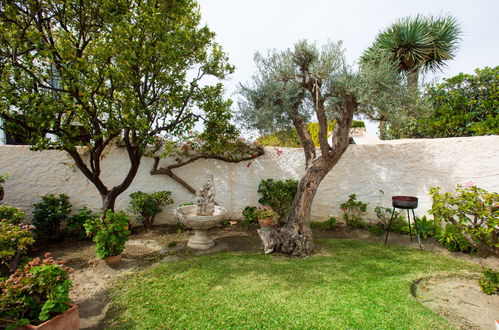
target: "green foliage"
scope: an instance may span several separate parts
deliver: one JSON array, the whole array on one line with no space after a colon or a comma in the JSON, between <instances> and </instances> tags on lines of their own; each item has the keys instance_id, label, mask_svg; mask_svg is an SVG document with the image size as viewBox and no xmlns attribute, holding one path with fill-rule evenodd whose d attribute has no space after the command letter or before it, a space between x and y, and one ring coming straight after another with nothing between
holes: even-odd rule
<instances>
[{"instance_id":1,"label":"green foliage","mask_svg":"<svg viewBox=\"0 0 499 330\"><path fill-rule=\"evenodd\" d=\"M140 191L138 191L130 194L131 201L130 202L130 210L135 214L140 215L137 219L138 221L143 223L145 227L150 227L154 222L155 216L162 211L162 206L173 204L173 200L171 197L171 191L160 191L151 193L147 193Z\"/></svg>"},{"instance_id":2,"label":"green foliage","mask_svg":"<svg viewBox=\"0 0 499 330\"><path fill-rule=\"evenodd\" d=\"M479 280L479 284L483 292L489 295L495 294L499 294L499 272L491 269L484 269L483 271L483 275Z\"/></svg>"},{"instance_id":3,"label":"green foliage","mask_svg":"<svg viewBox=\"0 0 499 330\"><path fill-rule=\"evenodd\" d=\"M365 213L367 209L367 204L361 201L357 201L356 194L351 194L346 202L340 204L340 208L343 212L343 218L346 222L347 226L353 228L358 226L358 224L363 222L363 218L362 218Z\"/></svg>"},{"instance_id":4,"label":"green foliage","mask_svg":"<svg viewBox=\"0 0 499 330\"><path fill-rule=\"evenodd\" d=\"M393 133L398 137L418 137L430 138L487 135L499 135L499 118L498 114L499 104L499 65L494 68L486 67L482 69L476 69L474 75L461 73L437 85L426 87L425 99L431 110L427 115L416 118L410 121L398 131Z\"/></svg>"},{"instance_id":5,"label":"green foliage","mask_svg":"<svg viewBox=\"0 0 499 330\"><path fill-rule=\"evenodd\" d=\"M257 211L257 207L255 206L246 206L243 211L242 213L245 219L242 222L242 226L245 227L249 226L249 225L258 223L258 219L256 215L255 214L256 209Z\"/></svg>"},{"instance_id":6,"label":"green foliage","mask_svg":"<svg viewBox=\"0 0 499 330\"><path fill-rule=\"evenodd\" d=\"M26 254L29 247L35 242L31 230L32 226L25 225L23 226L11 223L5 220L0 220L0 274L6 274L16 269L22 255Z\"/></svg>"},{"instance_id":7,"label":"green foliage","mask_svg":"<svg viewBox=\"0 0 499 330\"><path fill-rule=\"evenodd\" d=\"M34 149L60 148L66 151L74 160L79 170L94 184L101 194L113 199L128 188L132 181L145 151L161 137L173 141L199 123L205 126L204 142L217 148L226 136L235 136L237 129L230 122L230 100L224 100L222 80L233 71L226 55L214 40L215 35L201 20L199 5L193 0L165 1L112 1L104 0L88 1L66 0L62 1L28 0L20 4L11 1L3 3L0 18L0 52L2 59L0 82L0 117L8 131L27 136ZM119 139L129 155L130 165L122 182L113 187L106 187L101 177L101 163L106 153ZM53 135L54 139L45 138L47 131ZM102 206L108 208L109 202Z\"/></svg>"},{"instance_id":8,"label":"green foliage","mask_svg":"<svg viewBox=\"0 0 499 330\"><path fill-rule=\"evenodd\" d=\"M52 240L60 238L61 231L60 228L61 222L66 221L71 211L71 204L67 195L63 194L56 196L52 194L47 194L42 196L41 202L34 204L32 223L35 227L35 232L38 238Z\"/></svg>"},{"instance_id":9,"label":"green foliage","mask_svg":"<svg viewBox=\"0 0 499 330\"><path fill-rule=\"evenodd\" d=\"M112 210L108 210L104 219L97 218L88 220L84 225L87 235L93 236L93 240L96 245L96 254L99 258L104 259L110 256L115 256L121 254L125 248L125 244L131 232L129 230L129 217L122 211L114 213Z\"/></svg>"},{"instance_id":10,"label":"green foliage","mask_svg":"<svg viewBox=\"0 0 499 330\"><path fill-rule=\"evenodd\" d=\"M440 227L439 223L434 221L435 220L430 220L425 216L421 217L423 218L416 218L417 224L417 228L419 233L422 238L427 239L428 237L432 237L436 235L439 229L440 231ZM414 224L412 224L412 225L415 230ZM414 229L414 233L416 232Z\"/></svg>"},{"instance_id":11,"label":"green foliage","mask_svg":"<svg viewBox=\"0 0 499 330\"><path fill-rule=\"evenodd\" d=\"M302 142L299 137L296 128L289 128L287 129L278 131L273 133L269 135L264 135L257 138L255 142L259 145L264 146L285 147L296 148L302 146ZM310 133L313 142L316 147L319 147L319 126L317 122L313 123L308 123L307 128ZM328 134L333 131L336 123L335 121L331 122L328 122ZM358 127L364 127L363 125Z\"/></svg>"},{"instance_id":12,"label":"green foliage","mask_svg":"<svg viewBox=\"0 0 499 330\"><path fill-rule=\"evenodd\" d=\"M446 65L446 62L454 58L457 50L457 45L460 39L462 32L460 27L455 18L451 16L439 17L425 17L421 15L413 17L407 17L400 19L385 30L378 34L372 46L365 51L362 57L362 62L376 61L380 51L389 54L397 69L402 73L406 74L409 82L417 86L419 72L431 71L435 71Z\"/></svg>"},{"instance_id":13,"label":"green foliage","mask_svg":"<svg viewBox=\"0 0 499 330\"><path fill-rule=\"evenodd\" d=\"M364 121L353 120L352 125L351 127L354 128L365 128L365 124Z\"/></svg>"},{"instance_id":14,"label":"green foliage","mask_svg":"<svg viewBox=\"0 0 499 330\"><path fill-rule=\"evenodd\" d=\"M19 224L24 220L26 215L24 210L22 208L18 208L4 204L0 204L0 220L5 220L9 223L14 225Z\"/></svg>"},{"instance_id":15,"label":"green foliage","mask_svg":"<svg viewBox=\"0 0 499 330\"><path fill-rule=\"evenodd\" d=\"M84 206L77 211L77 213L70 217L67 221L67 225L71 234L76 235L79 239L83 239L87 236L85 230L84 225L87 221L91 221L93 219L101 217L98 213L92 211L88 207Z\"/></svg>"},{"instance_id":16,"label":"green foliage","mask_svg":"<svg viewBox=\"0 0 499 330\"><path fill-rule=\"evenodd\" d=\"M433 199L432 209L428 212L434 216L435 221L445 224L445 232L450 232L451 236L444 234L445 241L457 241L461 242L463 239L478 250L481 254L492 254L497 255L499 251L499 193L490 193L472 184L465 186L458 185L454 194L448 193L440 193L440 188L435 188L429 189ZM455 238L457 233L459 238ZM450 229L446 228L451 225Z\"/></svg>"},{"instance_id":17,"label":"green foliage","mask_svg":"<svg viewBox=\"0 0 499 330\"><path fill-rule=\"evenodd\" d=\"M456 226L452 224L446 224L443 228L437 231L435 238L450 251L455 252L464 252L473 253L477 251L475 247L469 243L466 239L460 232Z\"/></svg>"},{"instance_id":18,"label":"green foliage","mask_svg":"<svg viewBox=\"0 0 499 330\"><path fill-rule=\"evenodd\" d=\"M5 183L5 182L10 176L7 174L0 174L0 188L2 188L4 183Z\"/></svg>"},{"instance_id":19,"label":"green foliage","mask_svg":"<svg viewBox=\"0 0 499 330\"><path fill-rule=\"evenodd\" d=\"M69 295L71 284L68 273L71 269L63 266L61 262L54 261L49 254L45 254L45 259L41 260L37 257L31 261L22 269L17 271L13 274L5 281L0 283L0 289L3 293L0 297L0 319L9 322L12 326L29 323L36 325L41 323L58 314L65 312L70 307L66 304L70 302Z\"/></svg>"},{"instance_id":20,"label":"green foliage","mask_svg":"<svg viewBox=\"0 0 499 330\"><path fill-rule=\"evenodd\" d=\"M311 222L310 225L311 228L321 228L325 230L334 230L336 226L337 220L335 217L330 217L327 221Z\"/></svg>"},{"instance_id":21,"label":"green foliage","mask_svg":"<svg viewBox=\"0 0 499 330\"><path fill-rule=\"evenodd\" d=\"M346 202L340 204L340 208L343 212L343 219L345 220L346 224L349 229L353 229L357 228L366 229L375 235L379 236L383 234L384 229L384 225L380 223L373 224L366 221L363 218L367 209L367 204L357 200L356 194L351 194Z\"/></svg>"},{"instance_id":22,"label":"green foliage","mask_svg":"<svg viewBox=\"0 0 499 330\"><path fill-rule=\"evenodd\" d=\"M298 181L293 179L281 180L275 180L270 178L268 179L264 179L259 183L258 192L261 196L258 201L262 205L270 206L279 216L283 220L288 213L293 202L298 188Z\"/></svg>"}]
</instances>

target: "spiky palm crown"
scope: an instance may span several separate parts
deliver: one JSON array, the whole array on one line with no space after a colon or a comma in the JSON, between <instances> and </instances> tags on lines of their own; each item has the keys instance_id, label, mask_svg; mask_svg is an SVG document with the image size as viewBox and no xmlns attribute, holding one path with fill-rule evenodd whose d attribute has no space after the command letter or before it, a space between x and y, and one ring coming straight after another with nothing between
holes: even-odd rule
<instances>
[{"instance_id":1,"label":"spiky palm crown","mask_svg":"<svg viewBox=\"0 0 499 330\"><path fill-rule=\"evenodd\" d=\"M400 71L405 73L434 71L446 66L446 61L454 58L457 50L458 43L461 39L462 32L460 26L455 18L451 16L439 17L425 17L421 15L413 17L407 17L400 19L385 30L379 33L372 46L365 51L361 59L362 62L374 60L379 56L379 52L388 52L391 56Z\"/></svg>"}]
</instances>

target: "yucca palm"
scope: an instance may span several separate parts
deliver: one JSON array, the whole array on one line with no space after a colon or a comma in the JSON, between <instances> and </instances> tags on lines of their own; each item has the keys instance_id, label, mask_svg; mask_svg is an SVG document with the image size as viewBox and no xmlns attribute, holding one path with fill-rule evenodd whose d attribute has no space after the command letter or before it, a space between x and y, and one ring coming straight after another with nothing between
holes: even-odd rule
<instances>
[{"instance_id":1,"label":"yucca palm","mask_svg":"<svg viewBox=\"0 0 499 330\"><path fill-rule=\"evenodd\" d=\"M400 19L384 31L380 32L376 38L372 46L365 51L360 62L375 60L381 50L389 53L400 72L406 75L409 86L417 87L420 72L435 71L445 66L447 61L454 58L462 32L460 26L455 18L451 16L439 17L425 17L420 14L415 17L408 17Z\"/></svg>"}]
</instances>

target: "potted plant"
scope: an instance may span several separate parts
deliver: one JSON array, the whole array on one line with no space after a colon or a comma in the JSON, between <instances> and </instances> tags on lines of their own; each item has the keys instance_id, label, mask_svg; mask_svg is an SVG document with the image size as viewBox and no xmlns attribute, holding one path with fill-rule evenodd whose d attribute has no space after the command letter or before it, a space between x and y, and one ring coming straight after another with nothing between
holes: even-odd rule
<instances>
[{"instance_id":1,"label":"potted plant","mask_svg":"<svg viewBox=\"0 0 499 330\"><path fill-rule=\"evenodd\" d=\"M273 223L273 218L278 214L270 208L259 208L254 211L254 215L258 218L258 221L261 227L264 228L270 227Z\"/></svg>"},{"instance_id":2,"label":"potted plant","mask_svg":"<svg viewBox=\"0 0 499 330\"><path fill-rule=\"evenodd\" d=\"M104 219L99 218L91 219L84 224L87 235L93 237L93 241L95 244L96 254L99 258L104 260L111 267L117 266L121 260L121 254L125 248L125 244L130 234L129 225L129 217L122 211L114 213L112 210L108 210Z\"/></svg>"},{"instance_id":3,"label":"potted plant","mask_svg":"<svg viewBox=\"0 0 499 330\"><path fill-rule=\"evenodd\" d=\"M69 273L73 270L64 266L62 261L55 261L47 252L44 259L36 258L31 261L22 268L17 270L6 280L0 283L0 289L2 293L0 297L0 326L9 329L78 329L78 306L70 304L69 291L72 283L69 279Z\"/></svg>"}]
</instances>

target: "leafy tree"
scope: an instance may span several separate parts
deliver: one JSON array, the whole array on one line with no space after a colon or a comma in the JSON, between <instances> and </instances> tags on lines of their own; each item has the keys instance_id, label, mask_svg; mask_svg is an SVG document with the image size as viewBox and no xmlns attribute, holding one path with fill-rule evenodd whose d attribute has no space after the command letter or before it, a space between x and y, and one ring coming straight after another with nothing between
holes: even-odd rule
<instances>
[{"instance_id":1,"label":"leafy tree","mask_svg":"<svg viewBox=\"0 0 499 330\"><path fill-rule=\"evenodd\" d=\"M102 0L88 1L66 0L57 1L41 0L9 1L0 3L0 116L6 124L8 131L28 135L35 149L59 148L66 151L74 160L78 169L96 186L102 198L103 211L114 209L116 197L128 188L136 174L147 146L153 144L158 137L172 139L193 127L198 120L205 120L207 128L216 127L218 136L235 134L234 127L228 123L230 102L222 99L222 84L204 84L202 79L207 76L223 79L232 69L219 45L214 42L214 34L206 27L199 27L200 15L197 3L192 0L168 1L152 0ZM125 146L129 161L129 166L121 182L113 187L108 187L101 177L101 164L108 148L116 141ZM47 132L55 136L55 141L44 137Z\"/></svg>"},{"instance_id":2,"label":"leafy tree","mask_svg":"<svg viewBox=\"0 0 499 330\"><path fill-rule=\"evenodd\" d=\"M337 163L349 145L349 133L354 113L360 110L379 106L379 102L388 102L391 98L389 94L385 99L378 98L376 87L370 82L377 81L392 89L392 97L400 85L395 75L386 75L387 70L379 70L390 64L384 62L377 65L366 64L360 72L352 72L345 63L341 43L329 43L321 49L305 41L300 41L291 49L271 52L265 57L257 53L255 57L258 70L249 84L241 85L238 119L241 124L249 128L256 128L262 133L269 133L294 126L302 143L305 157L305 171L298 185L298 190L283 227L260 233L267 247L275 251L293 255L308 255L313 249L312 233L310 227L310 216L311 206L319 184ZM314 116L319 126L318 135L320 154L316 149L310 132L306 125ZM335 120L336 124L331 139L327 134L328 123Z\"/></svg>"},{"instance_id":3,"label":"leafy tree","mask_svg":"<svg viewBox=\"0 0 499 330\"><path fill-rule=\"evenodd\" d=\"M449 79L445 79L443 83L427 87L425 95L425 99L431 110L426 116L414 119L399 130L392 129L392 134L401 137L425 137L430 138L487 135L499 135L499 65L494 68L486 67L482 69L476 69L474 75L462 73Z\"/></svg>"},{"instance_id":4,"label":"leafy tree","mask_svg":"<svg viewBox=\"0 0 499 330\"><path fill-rule=\"evenodd\" d=\"M435 71L445 66L447 61L453 59L457 50L457 45L460 40L461 30L459 25L453 16L439 17L427 17L419 16L402 18L383 31L378 34L372 46L367 49L361 58L360 65L368 63L375 64L383 60L391 62L395 71L401 74L401 78L407 78L407 89L398 89L403 93L398 97L406 106L395 111L385 106L378 107L365 114L366 117L379 123L380 139L390 138L390 129L397 130L404 126L406 122L419 117L430 111L418 98L418 82L420 74L429 71ZM392 92L380 84L380 89L384 89L383 94ZM405 83L401 80L401 84Z\"/></svg>"},{"instance_id":5,"label":"leafy tree","mask_svg":"<svg viewBox=\"0 0 499 330\"><path fill-rule=\"evenodd\" d=\"M422 72L438 70L445 66L447 61L454 58L457 50L457 45L460 39L462 33L459 24L455 18L451 16L439 17L425 17L420 14L415 17L407 17L400 19L385 30L379 33L372 46L365 51L362 57L361 61L369 61L376 60L380 51L385 52L391 57L399 71L405 74L409 85L417 88L419 75Z\"/></svg>"}]
</instances>

